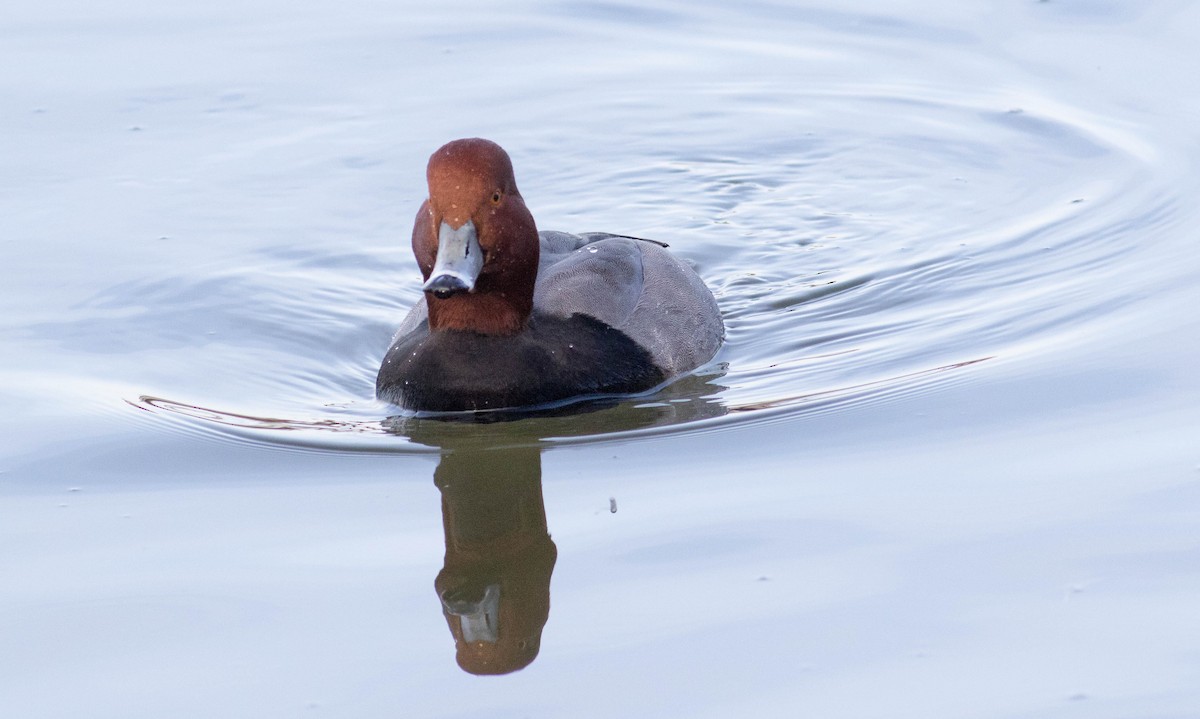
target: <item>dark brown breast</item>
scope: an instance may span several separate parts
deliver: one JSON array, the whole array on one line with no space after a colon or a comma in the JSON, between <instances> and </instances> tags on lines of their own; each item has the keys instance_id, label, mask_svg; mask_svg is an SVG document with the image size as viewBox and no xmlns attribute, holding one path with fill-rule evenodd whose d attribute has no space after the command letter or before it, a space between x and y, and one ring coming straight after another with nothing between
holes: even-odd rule
<instances>
[{"instance_id":1,"label":"dark brown breast","mask_svg":"<svg viewBox=\"0 0 1200 719\"><path fill-rule=\"evenodd\" d=\"M489 336L466 331L429 331L427 322L389 348L377 378L377 397L414 411L453 411L532 407L599 395L630 394L651 389L667 379L648 352L623 333L587 315L576 315L565 319L535 314L524 331L508 337Z\"/></svg>"}]
</instances>

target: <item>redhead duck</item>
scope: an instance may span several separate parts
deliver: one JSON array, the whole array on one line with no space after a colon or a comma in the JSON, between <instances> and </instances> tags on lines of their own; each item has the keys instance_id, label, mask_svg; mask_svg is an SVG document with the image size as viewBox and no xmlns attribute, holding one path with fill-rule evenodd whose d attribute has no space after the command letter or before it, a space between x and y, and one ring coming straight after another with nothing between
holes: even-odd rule
<instances>
[{"instance_id":1,"label":"redhead duck","mask_svg":"<svg viewBox=\"0 0 1200 719\"><path fill-rule=\"evenodd\" d=\"M655 242L604 233L539 232L517 188L510 158L499 145L484 139L460 139L444 145L431 156L427 170L429 194L416 215L411 244L424 279L424 295L406 316L383 360L376 382L377 397L415 411L467 411L551 405L601 395L640 393L711 360L723 340L724 329L715 298L694 271Z\"/></svg>"}]
</instances>

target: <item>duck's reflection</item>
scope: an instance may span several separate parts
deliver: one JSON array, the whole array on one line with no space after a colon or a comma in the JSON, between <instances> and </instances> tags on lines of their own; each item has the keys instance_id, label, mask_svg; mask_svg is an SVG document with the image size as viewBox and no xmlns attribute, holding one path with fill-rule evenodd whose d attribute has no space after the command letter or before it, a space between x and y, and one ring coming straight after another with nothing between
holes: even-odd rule
<instances>
[{"instance_id":1,"label":"duck's reflection","mask_svg":"<svg viewBox=\"0 0 1200 719\"><path fill-rule=\"evenodd\" d=\"M540 450L535 446L500 449L458 449L445 452L435 473L435 482L441 493L446 552L443 568L434 582L454 642L458 666L473 674L504 674L526 667L538 654L542 632L549 616L550 580L558 552L548 532L541 487Z\"/></svg>"},{"instance_id":2,"label":"duck's reflection","mask_svg":"<svg viewBox=\"0 0 1200 719\"><path fill-rule=\"evenodd\" d=\"M657 393L652 400L633 400L586 404L548 413L457 417L459 421L395 416L384 423L388 430L419 443L440 448L442 457L433 477L441 495L446 550L444 564L434 583L443 613L453 638L459 667L473 674L505 674L524 668L538 656L543 630L549 618L551 576L558 552L549 534L541 487L541 451L550 437L595 436L648 427L681 424L724 414L724 405L711 399L724 388L716 382L722 374L716 373L685 378Z\"/></svg>"}]
</instances>

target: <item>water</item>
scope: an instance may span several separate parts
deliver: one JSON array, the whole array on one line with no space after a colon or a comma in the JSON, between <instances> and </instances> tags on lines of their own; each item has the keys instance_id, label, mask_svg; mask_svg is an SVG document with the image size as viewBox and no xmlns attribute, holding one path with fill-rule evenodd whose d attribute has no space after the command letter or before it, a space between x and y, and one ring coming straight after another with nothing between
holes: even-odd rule
<instances>
[{"instance_id":1,"label":"water","mask_svg":"<svg viewBox=\"0 0 1200 719\"><path fill-rule=\"evenodd\" d=\"M332 716L1191 716L1197 707L1200 474L1196 224L1197 9L1189 2L1112 3L1053 0L1008 3L462 4L438 10L329 2L86 7L55 1L12 8L0 29L0 242L3 249L0 492L0 714L25 717ZM377 363L419 284L407 240L428 154L447 139L475 134L504 144L540 228L653 236L695 264L721 303L730 336L713 364L657 394L555 415L476 425L402 416L371 397ZM464 608L500 586L496 612L465 621L521 629L482 647L499 679L465 673L454 659Z\"/></svg>"}]
</instances>

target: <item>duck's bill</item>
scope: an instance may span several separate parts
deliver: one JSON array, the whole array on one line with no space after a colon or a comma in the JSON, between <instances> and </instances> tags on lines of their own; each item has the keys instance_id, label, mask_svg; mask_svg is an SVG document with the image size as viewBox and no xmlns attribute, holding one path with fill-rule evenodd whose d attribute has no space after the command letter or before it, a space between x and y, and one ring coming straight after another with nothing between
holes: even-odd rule
<instances>
[{"instance_id":1,"label":"duck's bill","mask_svg":"<svg viewBox=\"0 0 1200 719\"><path fill-rule=\"evenodd\" d=\"M456 229L451 228L448 223L442 222L439 229L438 248L435 263L429 278L423 286L423 290L443 299L459 292L470 292L474 290L475 283L483 266L483 255L473 222L468 221Z\"/></svg>"}]
</instances>

